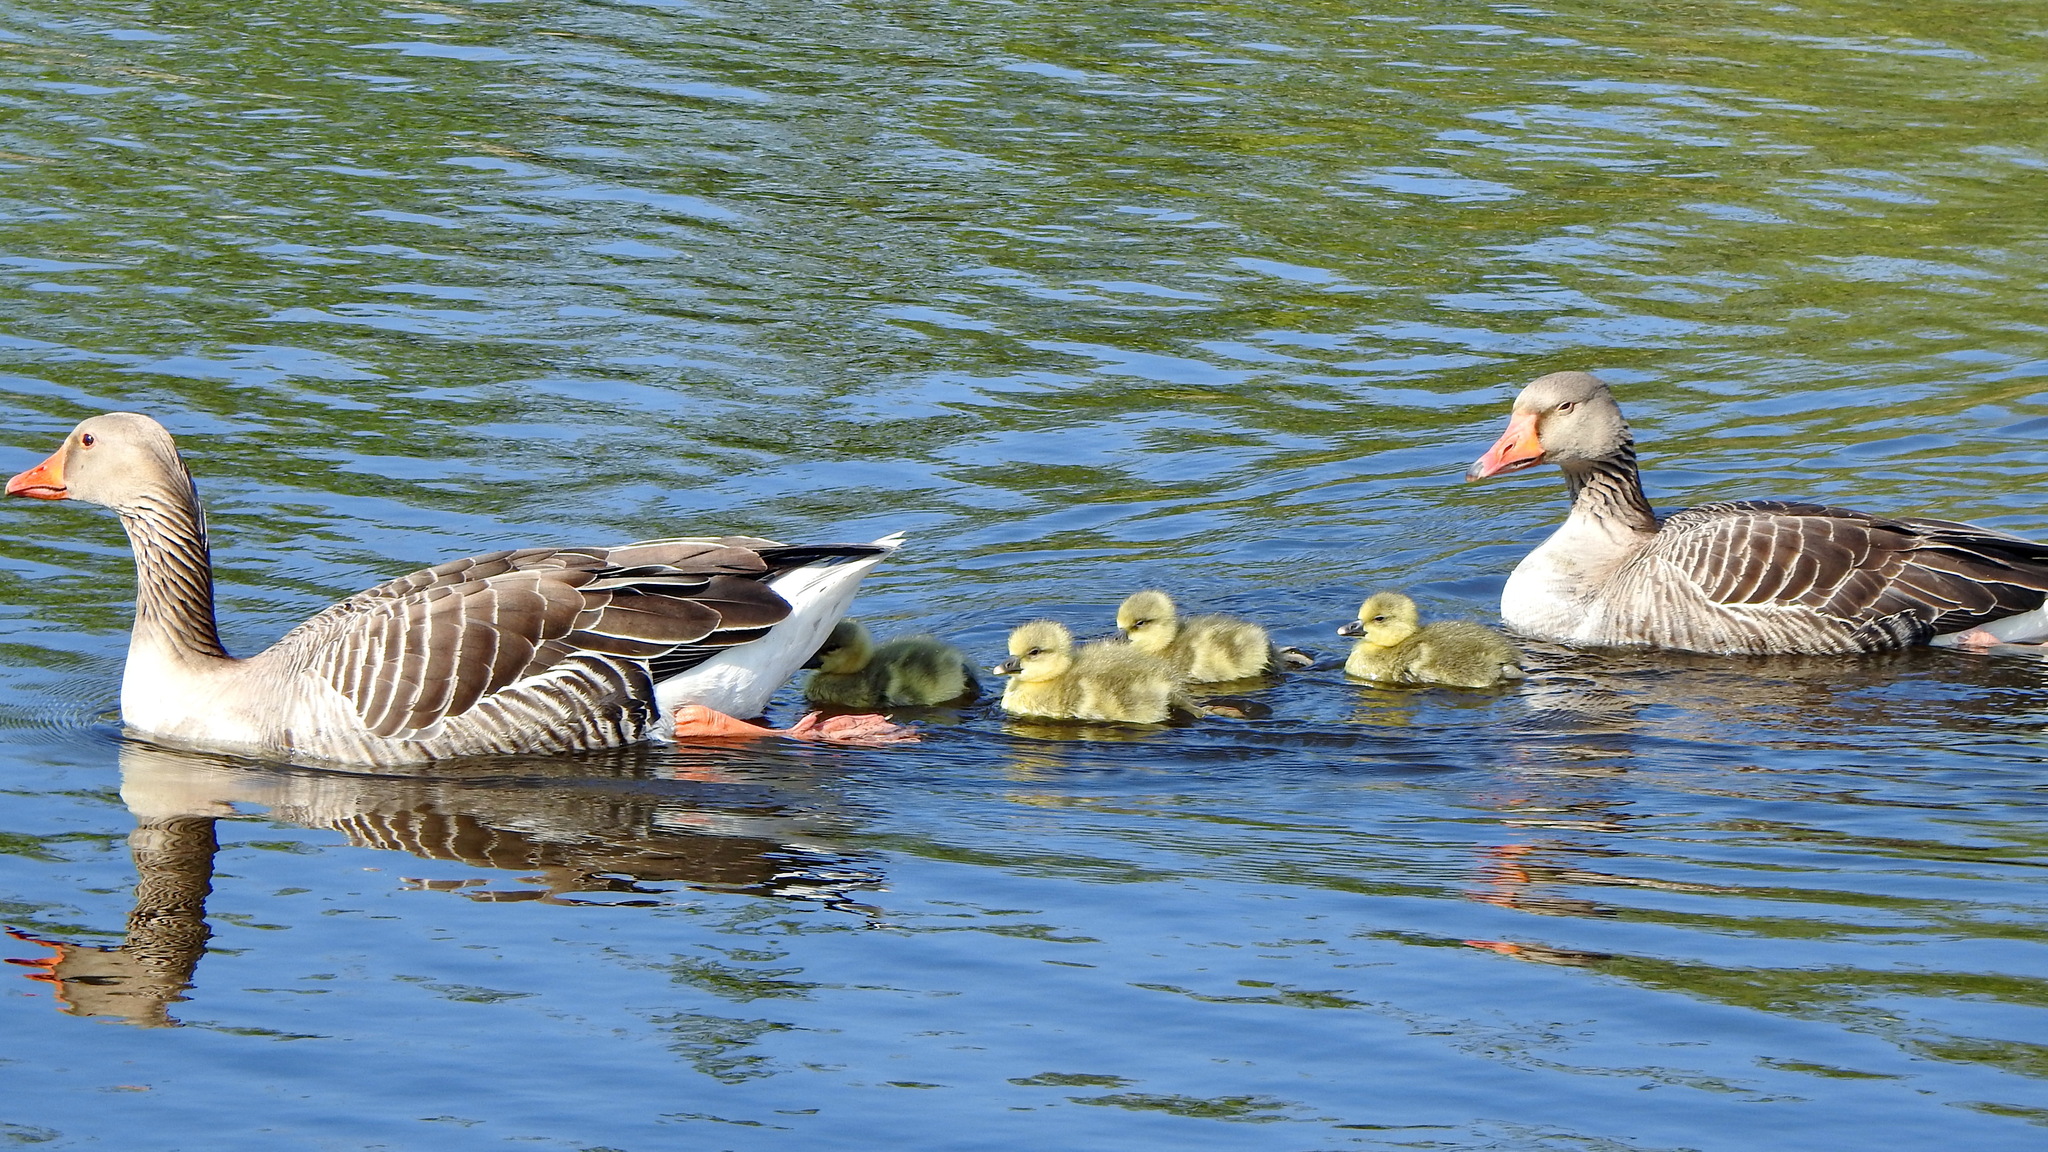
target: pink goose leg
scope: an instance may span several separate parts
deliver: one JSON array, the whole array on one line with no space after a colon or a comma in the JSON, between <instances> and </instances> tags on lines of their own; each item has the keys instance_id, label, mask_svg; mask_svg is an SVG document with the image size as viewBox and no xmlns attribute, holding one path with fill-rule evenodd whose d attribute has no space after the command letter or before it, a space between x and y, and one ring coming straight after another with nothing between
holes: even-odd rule
<instances>
[{"instance_id":1,"label":"pink goose leg","mask_svg":"<svg viewBox=\"0 0 2048 1152\"><path fill-rule=\"evenodd\" d=\"M913 727L895 724L879 714L826 716L812 711L787 729L775 729L738 719L705 706L690 704L679 707L675 714L675 737L677 741L716 739L754 739L770 736L799 740L857 746L877 747L917 742L922 738Z\"/></svg>"}]
</instances>

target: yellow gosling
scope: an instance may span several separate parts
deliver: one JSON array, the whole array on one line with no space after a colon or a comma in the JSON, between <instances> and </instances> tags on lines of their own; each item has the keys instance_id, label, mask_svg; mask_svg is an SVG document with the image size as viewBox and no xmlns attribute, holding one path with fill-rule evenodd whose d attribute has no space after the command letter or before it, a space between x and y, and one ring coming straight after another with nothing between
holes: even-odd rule
<instances>
[{"instance_id":1,"label":"yellow gosling","mask_svg":"<svg viewBox=\"0 0 2048 1152\"><path fill-rule=\"evenodd\" d=\"M1245 619L1216 613L1181 618L1171 597L1159 590L1145 590L1129 596L1118 609L1117 625L1132 646L1165 660L1189 683L1214 683L1256 677L1277 667L1284 661L1264 628Z\"/></svg>"},{"instance_id":2,"label":"yellow gosling","mask_svg":"<svg viewBox=\"0 0 2048 1152\"><path fill-rule=\"evenodd\" d=\"M1001 702L1006 713L1047 718L1147 724L1164 723L1176 712L1200 716L1204 711L1186 698L1179 678L1166 662L1122 642L1096 642L1077 648L1066 626L1045 619L1024 624L1012 632L1008 646L1010 658L992 670L1009 678Z\"/></svg>"},{"instance_id":3,"label":"yellow gosling","mask_svg":"<svg viewBox=\"0 0 2048 1152\"><path fill-rule=\"evenodd\" d=\"M837 624L811 662L818 670L805 682L804 695L813 704L840 708L919 707L972 700L979 692L979 684L962 652L927 634L902 637L877 645L866 628L850 618Z\"/></svg>"},{"instance_id":4,"label":"yellow gosling","mask_svg":"<svg viewBox=\"0 0 2048 1152\"><path fill-rule=\"evenodd\" d=\"M1429 684L1467 688L1483 688L1526 676L1521 667L1521 654L1506 638L1486 627L1467 621L1442 621L1422 626L1414 600L1400 593L1386 592L1369 597L1361 607L1358 620L1339 629L1339 635L1360 637L1344 665L1347 674L1363 679L1406 684Z\"/></svg>"},{"instance_id":5,"label":"yellow gosling","mask_svg":"<svg viewBox=\"0 0 2048 1152\"><path fill-rule=\"evenodd\" d=\"M1170 665L1127 644L1118 642L1097 642L1084 646L1077 656L1075 674L1080 686L1074 714L1077 719L1132 723L1164 723L1177 712L1198 715L1202 713L1184 695L1181 680Z\"/></svg>"},{"instance_id":6,"label":"yellow gosling","mask_svg":"<svg viewBox=\"0 0 2048 1152\"><path fill-rule=\"evenodd\" d=\"M1058 622L1039 620L1022 625L1012 631L1007 646L1009 658L991 669L995 674L1008 677L1001 700L1004 710L1013 714L1057 718L1071 718L1078 698L1078 683L1073 675L1074 651L1071 633Z\"/></svg>"}]
</instances>

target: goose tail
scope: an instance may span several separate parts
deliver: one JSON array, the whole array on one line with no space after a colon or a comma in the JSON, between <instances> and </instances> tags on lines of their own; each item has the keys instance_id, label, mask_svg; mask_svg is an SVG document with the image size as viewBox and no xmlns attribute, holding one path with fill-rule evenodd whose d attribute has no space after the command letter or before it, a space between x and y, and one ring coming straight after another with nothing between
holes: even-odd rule
<instances>
[{"instance_id":1,"label":"goose tail","mask_svg":"<svg viewBox=\"0 0 2048 1152\"><path fill-rule=\"evenodd\" d=\"M864 575L904 543L904 535L896 532L865 545L794 546L779 550L762 550L776 570L766 582L791 605L791 614L760 638L737 646L656 685L656 700L663 717L669 716L682 704L701 704L736 717L760 716L770 698L816 652L833 626L844 616ZM658 724L657 732L668 731L667 724Z\"/></svg>"}]
</instances>

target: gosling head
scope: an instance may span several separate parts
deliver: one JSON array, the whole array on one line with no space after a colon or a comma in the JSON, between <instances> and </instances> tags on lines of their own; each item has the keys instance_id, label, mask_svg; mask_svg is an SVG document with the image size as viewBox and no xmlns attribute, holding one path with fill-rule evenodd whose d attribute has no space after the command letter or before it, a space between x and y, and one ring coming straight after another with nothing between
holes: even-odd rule
<instances>
[{"instance_id":1,"label":"gosling head","mask_svg":"<svg viewBox=\"0 0 2048 1152\"><path fill-rule=\"evenodd\" d=\"M1419 617L1415 603L1408 596L1393 592L1383 592L1368 598L1361 607L1358 620L1338 629L1340 635L1362 637L1365 643L1378 647L1389 647L1402 643L1419 630Z\"/></svg>"},{"instance_id":2,"label":"gosling head","mask_svg":"<svg viewBox=\"0 0 2048 1152\"><path fill-rule=\"evenodd\" d=\"M1155 653L1163 651L1173 643L1178 631L1176 607L1170 597L1162 591L1146 590L1131 595L1120 606L1117 617L1117 626L1131 643L1142 650Z\"/></svg>"},{"instance_id":3,"label":"gosling head","mask_svg":"<svg viewBox=\"0 0 2048 1152\"><path fill-rule=\"evenodd\" d=\"M1027 682L1053 679L1066 673L1074 664L1072 635L1065 626L1050 620L1028 622L1012 631L1008 643L1010 658L990 669L997 675L1014 675Z\"/></svg>"},{"instance_id":4,"label":"gosling head","mask_svg":"<svg viewBox=\"0 0 2048 1152\"><path fill-rule=\"evenodd\" d=\"M857 672L866 667L873 655L874 645L871 636L862 624L852 619L842 619L832 630L823 644L806 664L806 668L815 668L828 675L843 675Z\"/></svg>"}]
</instances>

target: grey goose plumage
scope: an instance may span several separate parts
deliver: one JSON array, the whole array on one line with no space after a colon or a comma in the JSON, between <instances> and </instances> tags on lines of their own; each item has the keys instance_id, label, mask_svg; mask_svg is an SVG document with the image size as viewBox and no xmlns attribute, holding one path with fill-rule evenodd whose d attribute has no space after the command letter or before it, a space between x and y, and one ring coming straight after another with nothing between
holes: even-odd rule
<instances>
[{"instance_id":1,"label":"grey goose plumage","mask_svg":"<svg viewBox=\"0 0 2048 1152\"><path fill-rule=\"evenodd\" d=\"M844 610L861 575L897 544L895 537L870 544L792 546L741 536L666 539L612 547L524 548L459 559L393 580L334 604L249 659L232 659L218 641L204 519L195 489L169 433L147 416L117 412L85 420L49 460L7 482L8 495L84 499L116 510L130 538L137 564L137 610L120 701L128 728L166 743L275 756L378 765L474 754L589 750L663 737L662 719L685 701L752 716L813 650Z\"/></svg>"},{"instance_id":2,"label":"grey goose plumage","mask_svg":"<svg viewBox=\"0 0 2048 1152\"><path fill-rule=\"evenodd\" d=\"M1764 500L1710 503L1659 519L1643 496L1631 431L1605 383L1585 372L1560 372L1529 383L1515 401L1508 429L1467 474L1477 480L1553 462L1563 470L1572 502L1566 522L1513 570L1502 596L1502 618L1524 635L1593 646L1648 645L1720 654L1850 654L1944 641L1979 629L2008 640L2037 640L2048 633L2048 545L1969 524L1917 517L1888 517L1810 503Z\"/></svg>"}]
</instances>

